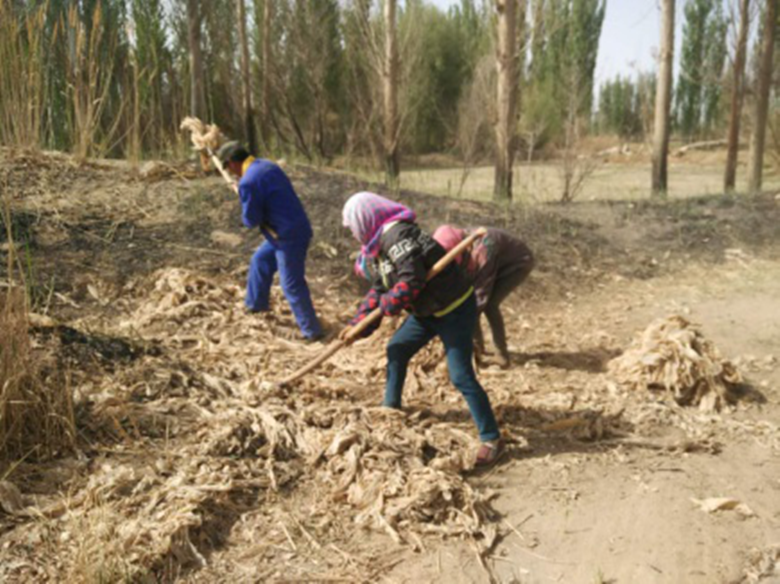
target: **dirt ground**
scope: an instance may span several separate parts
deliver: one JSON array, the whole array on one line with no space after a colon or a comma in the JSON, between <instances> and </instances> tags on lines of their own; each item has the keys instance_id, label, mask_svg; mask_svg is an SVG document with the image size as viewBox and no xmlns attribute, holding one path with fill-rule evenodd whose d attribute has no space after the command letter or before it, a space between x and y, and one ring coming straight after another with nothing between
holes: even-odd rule
<instances>
[{"instance_id":1,"label":"dirt ground","mask_svg":"<svg viewBox=\"0 0 780 584\"><path fill-rule=\"evenodd\" d=\"M514 364L509 371L486 367L479 372L511 447L500 466L481 476L448 464L473 454L476 439L463 400L448 383L435 348L422 354L407 384L405 413L394 415L377 408L383 388L382 342L396 324L387 322L376 338L358 343L291 391L269 393L263 382L278 380L324 347L302 345L280 293L270 317L243 315L240 302L245 269L260 235L241 228L236 200L216 177L203 178L191 165L147 165L142 172L116 163L78 165L66 157L1 153L0 186L14 198L14 237L23 246L34 309L56 320L32 329L39 350L67 370L77 400L78 451L59 458L0 466L0 476L20 487L30 510L22 514L0 513L0 580L8 582L102 581L281 582L293 581L655 583L719 583L780 582L780 202L773 192L754 198L706 196L659 204L637 201L585 201L571 206L543 205L507 209L470 201L449 201L413 192L400 193L429 228L443 222L498 225L522 235L537 254L538 269L504 306ZM715 414L677 406L661 394L629 391L614 381L606 366L653 320L673 313L692 319L745 376L749 389L735 408ZM349 273L355 247L339 224L341 205L352 192L373 187L342 174L295 167L288 169L316 227L308 271L316 305L331 332L343 325L360 296L361 286ZM748 506L752 513L702 511L693 500L729 496ZM360 503L359 485L380 491L378 507ZM424 505L410 489L417 477L432 484ZM305 438L321 446L308 453ZM0 236L3 261L9 246Z\"/></svg>"},{"instance_id":2,"label":"dirt ground","mask_svg":"<svg viewBox=\"0 0 780 584\"><path fill-rule=\"evenodd\" d=\"M495 571L500 582L742 582L745 569L759 552L776 547L780 537L780 462L776 448L757 436L734 436L713 419L712 436L720 445L716 450L697 452L659 450L648 444L610 444L608 440L586 444L546 439L530 442L530 451L481 481L497 493L496 506L505 521L515 526L495 549ZM732 415L726 424L769 421L777 429L780 374L775 363L780 345L780 313L777 302L780 291L780 263L752 261L747 264L697 267L690 274L661 277L650 281L625 282L571 300L533 307L532 331L544 328L539 321L551 319L571 337L550 351L539 351L540 341L515 328L517 366L535 362L551 374L543 392L558 387L575 402L582 376L604 377L592 348L594 330L614 338L617 346L626 346L630 336L652 319L672 313L689 314L726 354L760 365L747 368L766 401ZM445 546L433 557L422 556L391 575L396 581L412 582L426 580L480 582L485 576L472 554ZM706 515L690 499L725 495L747 502L757 515L747 519L734 514ZM675 442L675 431L657 428L650 432L655 440ZM773 571L762 581L777 582L780 575ZM525 402L527 390L518 399Z\"/></svg>"}]
</instances>

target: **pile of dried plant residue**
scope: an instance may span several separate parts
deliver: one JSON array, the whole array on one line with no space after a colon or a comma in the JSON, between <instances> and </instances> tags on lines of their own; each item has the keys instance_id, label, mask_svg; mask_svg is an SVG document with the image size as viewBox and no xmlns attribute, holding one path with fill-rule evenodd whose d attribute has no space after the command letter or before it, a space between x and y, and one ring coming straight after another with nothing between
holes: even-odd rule
<instances>
[{"instance_id":1,"label":"pile of dried plant residue","mask_svg":"<svg viewBox=\"0 0 780 584\"><path fill-rule=\"evenodd\" d=\"M279 465L299 464L316 472L329 500L358 509L357 524L388 532L396 541L413 541L416 534L434 531L451 534L485 535L483 521L487 510L483 496L473 491L460 474L471 467L476 437L450 424L419 415L412 418L402 413L355 404L351 400L322 399L330 387L333 395L343 391L342 379L364 372L370 379L380 373L377 364L366 371L365 363L382 363L377 352L384 352L383 339L377 338L355 351L345 351L298 389L272 393L265 392L263 381L273 381L312 357L321 346L305 352L302 345L278 339L278 315L247 317L243 312L240 288L224 287L204 277L182 270L166 270L157 275L153 290L128 324L139 327L177 331L159 339L176 347L180 354L196 355L204 382L221 398L209 402L196 434L203 455L258 458L262 460L272 485ZM434 348L428 350L429 359L419 359L412 376L419 379L441 359ZM379 337L392 333L392 323L387 323Z\"/></svg>"},{"instance_id":2,"label":"pile of dried plant residue","mask_svg":"<svg viewBox=\"0 0 780 584\"><path fill-rule=\"evenodd\" d=\"M40 516L54 519L17 532L0 577L54 578L65 573L70 580L112 579L121 575L167 579L208 564L210 553L234 534L237 517L266 507L271 517L280 497L293 495L307 499L306 513L324 527L299 528L310 540L333 541L333 532L361 528L385 534L399 544L423 549L427 535L464 538L475 545L481 559L488 555L498 536L488 492L466 480L478 440L464 400L449 382L441 343L431 343L412 362L404 395L409 406L402 412L379 407L384 380L386 342L402 319L386 319L374 335L342 351L290 389L272 384L315 357L324 348L286 340L295 331L292 316L278 289L273 291L272 312L248 316L236 275L218 278L174 267L126 284L113 306L127 316L109 332L155 346L159 350L143 352L110 374L74 379L79 400L88 405L89 416L82 419L81 431L113 446L94 461L86 479L73 486L69 501L35 502ZM483 370L480 374L506 436L522 447L526 439L548 434L589 441L626 436L633 423L623 415L626 393L605 395L603 380L589 380L587 372L571 371L577 394L547 390L550 372L531 361L518 371ZM682 320L647 334L648 338L613 364L613 371L638 371L673 391L683 379L721 378L701 361L721 363L713 348ZM270 519L269 531L253 530L252 540L262 544L267 561L291 535L278 531L279 519ZM26 540L32 538L55 549L59 565L29 566ZM342 555L321 558L332 570L322 576L358 578L364 572L330 563ZM326 322L344 321L335 302L318 307ZM699 404L710 398L700 383L693 383ZM338 297L338 281L325 285L325 293ZM637 415L663 415L642 409Z\"/></svg>"},{"instance_id":3,"label":"pile of dried plant residue","mask_svg":"<svg viewBox=\"0 0 780 584\"><path fill-rule=\"evenodd\" d=\"M777 582L780 577L780 545L776 545L760 550L753 550L749 557L749 564L745 569L742 577L738 582L741 584L753 584Z\"/></svg>"},{"instance_id":4,"label":"pile of dried plant residue","mask_svg":"<svg viewBox=\"0 0 780 584\"><path fill-rule=\"evenodd\" d=\"M182 269L168 269L126 286L123 302L130 316L118 330L154 343L162 350L141 357L112 376L104 376L79 393L88 396L96 433L103 431L142 447L166 441L166 448L146 457L114 455L93 472L59 523L67 550L57 555L61 558L89 556L105 538L122 565L109 566L109 572L170 576L182 569L201 566L207 561L202 552L241 498L261 499L265 493L288 491L302 483L318 496L319 513L389 535L394 541L418 548L427 534L468 538L487 553L496 536L487 495L470 485L462 474L472 468L477 436L469 419L455 422L438 418L429 411L397 412L378 407L384 342L397 324L388 319L374 339L343 352L295 388L269 390L266 382L278 380L316 355L322 346L312 347L282 339L291 319L283 300L275 296L274 311L265 315L246 315L240 288ZM446 384L446 369L435 370L441 360L440 347L429 347L411 370L411 393L434 391L439 383ZM94 541L75 537L86 526L99 538Z\"/></svg>"},{"instance_id":5,"label":"pile of dried plant residue","mask_svg":"<svg viewBox=\"0 0 780 584\"><path fill-rule=\"evenodd\" d=\"M718 350L696 327L683 317L676 315L654 321L632 344L624 354L609 363L610 373L623 384L636 389L667 390L679 405L696 406L705 411L718 411L735 400L733 389L742 382L740 374L731 362L723 358Z\"/></svg>"}]
</instances>

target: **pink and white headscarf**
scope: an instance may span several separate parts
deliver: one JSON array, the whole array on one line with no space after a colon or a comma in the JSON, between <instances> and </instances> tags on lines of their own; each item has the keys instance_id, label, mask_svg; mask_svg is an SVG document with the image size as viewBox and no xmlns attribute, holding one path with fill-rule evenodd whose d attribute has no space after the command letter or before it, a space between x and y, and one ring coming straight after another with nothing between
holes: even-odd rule
<instances>
[{"instance_id":1,"label":"pink and white headscarf","mask_svg":"<svg viewBox=\"0 0 780 584\"><path fill-rule=\"evenodd\" d=\"M361 255L367 258L377 258L383 226L390 222L399 221L415 222L416 218L415 212L405 206L376 194L368 192L360 192L350 196L343 209L343 225L349 228L355 238L362 244Z\"/></svg>"}]
</instances>

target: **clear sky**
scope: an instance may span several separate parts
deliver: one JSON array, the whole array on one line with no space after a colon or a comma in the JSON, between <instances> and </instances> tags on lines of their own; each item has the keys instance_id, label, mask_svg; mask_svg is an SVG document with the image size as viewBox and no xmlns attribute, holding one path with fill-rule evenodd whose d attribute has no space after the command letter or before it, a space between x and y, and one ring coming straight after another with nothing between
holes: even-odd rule
<instances>
[{"instance_id":1,"label":"clear sky","mask_svg":"<svg viewBox=\"0 0 780 584\"><path fill-rule=\"evenodd\" d=\"M602 30L596 73L596 79L600 81L618 74L630 74L638 69L643 71L655 69L655 60L660 39L660 12L657 0L607 0L607 8ZM679 27L680 19L676 18Z\"/></svg>"}]
</instances>

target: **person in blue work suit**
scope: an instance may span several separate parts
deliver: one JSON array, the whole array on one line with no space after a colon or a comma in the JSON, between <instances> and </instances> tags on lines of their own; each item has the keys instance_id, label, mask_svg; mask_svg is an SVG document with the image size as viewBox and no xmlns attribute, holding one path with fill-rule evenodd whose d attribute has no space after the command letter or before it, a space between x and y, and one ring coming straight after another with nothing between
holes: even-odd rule
<instances>
[{"instance_id":1,"label":"person in blue work suit","mask_svg":"<svg viewBox=\"0 0 780 584\"><path fill-rule=\"evenodd\" d=\"M268 160L253 157L239 142L227 142L219 149L217 156L227 170L240 180L237 187L242 209L242 218L244 225L250 228L259 227L266 239L253 255L249 269L246 298L247 309L251 312L264 312L269 310L270 289L275 272L279 271L281 287L303 336L307 340L320 340L324 335L315 312L305 277L305 265L308 248L313 234L311 225L302 204L285 172L276 164Z\"/></svg>"}]
</instances>

